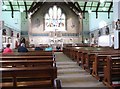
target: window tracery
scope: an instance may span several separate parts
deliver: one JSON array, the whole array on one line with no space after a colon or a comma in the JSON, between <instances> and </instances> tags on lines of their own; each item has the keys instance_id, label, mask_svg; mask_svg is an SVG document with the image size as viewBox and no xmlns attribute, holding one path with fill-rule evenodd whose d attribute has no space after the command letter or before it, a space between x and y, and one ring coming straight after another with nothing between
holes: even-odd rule
<instances>
[{"instance_id":1,"label":"window tracery","mask_svg":"<svg viewBox=\"0 0 120 89\"><path fill-rule=\"evenodd\" d=\"M62 8L60 8L55 5L53 7L49 8L48 13L45 14L45 31L66 31L65 28L65 24L66 20L65 22L66 17L64 13L63 14L61 9Z\"/></svg>"}]
</instances>

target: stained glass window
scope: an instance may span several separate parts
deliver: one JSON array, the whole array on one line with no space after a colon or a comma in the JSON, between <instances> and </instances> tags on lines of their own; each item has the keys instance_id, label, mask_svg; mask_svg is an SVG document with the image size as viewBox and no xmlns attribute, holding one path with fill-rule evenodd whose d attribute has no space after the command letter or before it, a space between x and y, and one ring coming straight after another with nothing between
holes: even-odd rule
<instances>
[{"instance_id":1,"label":"stained glass window","mask_svg":"<svg viewBox=\"0 0 120 89\"><path fill-rule=\"evenodd\" d=\"M64 13L63 14L61 9L62 8L60 8L55 5L53 7L49 8L48 13L45 14L45 31L66 31L65 23L66 21L65 22L66 18L66 17Z\"/></svg>"}]
</instances>

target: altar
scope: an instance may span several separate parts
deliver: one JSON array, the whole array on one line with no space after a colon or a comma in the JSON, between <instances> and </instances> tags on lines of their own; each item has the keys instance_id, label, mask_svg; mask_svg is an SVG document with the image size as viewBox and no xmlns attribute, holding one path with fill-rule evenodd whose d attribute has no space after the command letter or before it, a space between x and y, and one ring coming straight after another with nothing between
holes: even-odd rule
<instances>
[{"instance_id":1,"label":"altar","mask_svg":"<svg viewBox=\"0 0 120 89\"><path fill-rule=\"evenodd\" d=\"M50 32L50 33L49 37L50 35L49 42L49 46L50 44L53 48L53 50L56 50L56 47L60 47L61 49L59 50L62 50L63 46L63 40L61 32Z\"/></svg>"}]
</instances>

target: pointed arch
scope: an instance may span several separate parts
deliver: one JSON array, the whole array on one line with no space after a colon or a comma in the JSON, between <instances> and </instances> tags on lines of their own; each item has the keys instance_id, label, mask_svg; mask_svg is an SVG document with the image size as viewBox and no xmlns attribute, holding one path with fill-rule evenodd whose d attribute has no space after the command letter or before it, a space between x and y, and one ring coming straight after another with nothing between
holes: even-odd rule
<instances>
[{"instance_id":1,"label":"pointed arch","mask_svg":"<svg viewBox=\"0 0 120 89\"><path fill-rule=\"evenodd\" d=\"M61 8L56 6L55 4L54 6L49 8L48 12L46 13L44 17L45 23L45 31L66 31L66 15L63 13Z\"/></svg>"}]
</instances>

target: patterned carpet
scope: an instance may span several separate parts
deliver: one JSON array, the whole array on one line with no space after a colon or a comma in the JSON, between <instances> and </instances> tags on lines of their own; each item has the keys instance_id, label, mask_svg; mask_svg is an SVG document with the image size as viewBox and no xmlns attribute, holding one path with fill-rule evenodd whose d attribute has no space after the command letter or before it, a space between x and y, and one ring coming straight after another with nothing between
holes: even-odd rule
<instances>
[{"instance_id":1,"label":"patterned carpet","mask_svg":"<svg viewBox=\"0 0 120 89\"><path fill-rule=\"evenodd\" d=\"M63 89L65 88L74 89L74 88L77 89L107 89L105 85L101 82L98 81L88 73L79 66L75 63L77 62L74 62L61 52L57 52L55 53L56 55L56 62L58 69L58 80L59 78L62 82L62 85Z\"/></svg>"}]
</instances>

